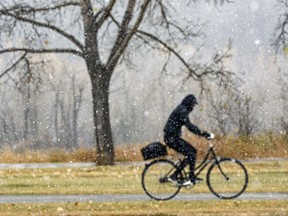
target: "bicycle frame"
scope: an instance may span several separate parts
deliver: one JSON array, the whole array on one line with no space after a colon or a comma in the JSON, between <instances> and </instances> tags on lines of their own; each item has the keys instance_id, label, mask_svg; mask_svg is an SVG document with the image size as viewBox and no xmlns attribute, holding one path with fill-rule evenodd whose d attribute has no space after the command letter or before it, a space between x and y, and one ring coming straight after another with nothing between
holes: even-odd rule
<instances>
[{"instance_id":1,"label":"bicycle frame","mask_svg":"<svg viewBox=\"0 0 288 216\"><path fill-rule=\"evenodd\" d=\"M201 163L197 166L195 167L194 172L195 170L195 175L198 176L207 166L209 164L213 161L216 161L216 163L219 159L217 157L214 146L213 145L209 140L208 142L209 144L208 151L205 157Z\"/></svg>"},{"instance_id":2,"label":"bicycle frame","mask_svg":"<svg viewBox=\"0 0 288 216\"><path fill-rule=\"evenodd\" d=\"M214 161L219 161L219 159L217 157L215 149L212 143L208 140L209 145L207 153L205 157L200 163L199 165L195 167L194 172L195 170L195 176L198 176L208 165L209 164ZM176 165L177 166L179 166L181 164L182 160L179 159L179 160ZM183 172L184 172L186 176L187 174L184 169ZM169 174L173 171L171 169L168 174Z\"/></svg>"}]
</instances>

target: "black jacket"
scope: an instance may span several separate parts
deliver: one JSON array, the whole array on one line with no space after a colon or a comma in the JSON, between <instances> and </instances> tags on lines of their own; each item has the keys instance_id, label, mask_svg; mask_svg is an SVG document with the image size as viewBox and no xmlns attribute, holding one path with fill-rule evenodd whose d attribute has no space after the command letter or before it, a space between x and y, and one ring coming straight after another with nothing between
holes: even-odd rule
<instances>
[{"instance_id":1,"label":"black jacket","mask_svg":"<svg viewBox=\"0 0 288 216\"><path fill-rule=\"evenodd\" d=\"M181 131L182 126L186 126L188 130L197 135L203 136L207 138L210 137L210 134L206 132L201 130L196 126L191 123L189 119L189 113L193 110L192 105L193 101L194 103L193 97L189 97L189 94L188 96L184 98L181 104L177 106L173 112L171 114L164 128L164 136L169 137L180 137L181 135L182 129Z\"/></svg>"}]
</instances>

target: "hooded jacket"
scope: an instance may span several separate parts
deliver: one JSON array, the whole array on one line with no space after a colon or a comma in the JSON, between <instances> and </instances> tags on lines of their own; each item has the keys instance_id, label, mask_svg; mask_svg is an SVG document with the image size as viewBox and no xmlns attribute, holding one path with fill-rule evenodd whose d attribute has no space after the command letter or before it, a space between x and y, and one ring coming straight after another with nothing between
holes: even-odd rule
<instances>
[{"instance_id":1,"label":"hooded jacket","mask_svg":"<svg viewBox=\"0 0 288 216\"><path fill-rule=\"evenodd\" d=\"M182 130L182 126L185 126L188 130L197 135L203 136L207 138L210 137L210 134L206 132L201 130L196 126L190 122L189 117L190 112L193 110L192 105L194 103L198 104L197 103L195 96L191 94L191 95L186 96L183 100L180 105L179 104L171 114L164 128L164 136L169 137L180 137L181 135Z\"/></svg>"}]
</instances>

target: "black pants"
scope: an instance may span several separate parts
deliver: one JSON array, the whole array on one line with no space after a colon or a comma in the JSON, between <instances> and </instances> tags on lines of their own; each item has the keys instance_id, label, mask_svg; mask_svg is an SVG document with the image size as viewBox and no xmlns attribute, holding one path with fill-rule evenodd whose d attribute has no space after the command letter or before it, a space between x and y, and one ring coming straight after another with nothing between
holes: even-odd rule
<instances>
[{"instance_id":1,"label":"black pants","mask_svg":"<svg viewBox=\"0 0 288 216\"><path fill-rule=\"evenodd\" d=\"M167 136L168 135L164 136L164 140L167 145L179 153L183 154L185 157L185 158L182 162L179 167L176 171L175 174L178 175L189 163L190 168L189 177L191 177L194 175L195 161L196 163L197 150L190 144L184 140L179 137L175 137Z\"/></svg>"}]
</instances>

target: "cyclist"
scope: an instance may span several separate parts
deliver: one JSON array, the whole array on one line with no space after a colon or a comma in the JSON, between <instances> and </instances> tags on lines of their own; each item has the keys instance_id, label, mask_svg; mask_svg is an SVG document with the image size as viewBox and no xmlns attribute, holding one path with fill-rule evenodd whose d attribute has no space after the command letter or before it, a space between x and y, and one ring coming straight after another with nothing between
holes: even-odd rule
<instances>
[{"instance_id":1,"label":"cyclist","mask_svg":"<svg viewBox=\"0 0 288 216\"><path fill-rule=\"evenodd\" d=\"M188 130L197 135L202 136L208 139L214 137L214 135L207 132L201 130L196 126L191 123L189 119L189 114L198 103L196 97L192 94L188 94L183 100L180 105L177 106L171 114L164 128L164 140L167 145L178 152L184 155L186 157L177 169L168 179L171 182L180 185L184 186L199 182L203 180L203 179L194 176L194 171L197 153L197 150L190 144L181 138L182 126L186 126ZM177 182L177 175L189 164L190 168L189 177L186 182Z\"/></svg>"}]
</instances>

